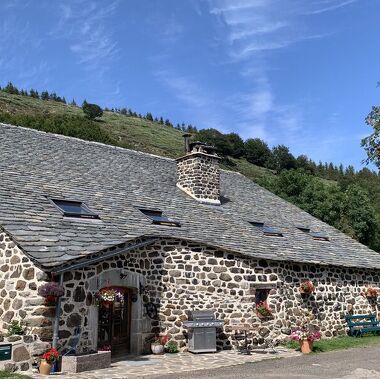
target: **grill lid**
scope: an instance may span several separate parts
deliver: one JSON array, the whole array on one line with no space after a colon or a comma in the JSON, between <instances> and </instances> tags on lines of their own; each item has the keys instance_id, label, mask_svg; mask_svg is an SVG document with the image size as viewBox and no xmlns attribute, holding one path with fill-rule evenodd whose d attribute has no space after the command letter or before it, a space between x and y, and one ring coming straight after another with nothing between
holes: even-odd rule
<instances>
[{"instance_id":1,"label":"grill lid","mask_svg":"<svg viewBox=\"0 0 380 379\"><path fill-rule=\"evenodd\" d=\"M214 310L195 310L189 312L189 316L188 319L190 320L197 321L201 321L214 320L215 318L214 314Z\"/></svg>"}]
</instances>

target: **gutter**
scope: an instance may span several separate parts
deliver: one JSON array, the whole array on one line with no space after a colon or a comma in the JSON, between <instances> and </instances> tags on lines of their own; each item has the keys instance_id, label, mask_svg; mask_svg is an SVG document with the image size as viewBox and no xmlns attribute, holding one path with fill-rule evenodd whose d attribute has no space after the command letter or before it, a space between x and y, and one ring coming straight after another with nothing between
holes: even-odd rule
<instances>
[{"instance_id":1,"label":"gutter","mask_svg":"<svg viewBox=\"0 0 380 379\"><path fill-rule=\"evenodd\" d=\"M100 256L97 256L92 258L86 259L82 262L74 263L68 266L61 266L61 267L49 272L56 274L61 274L66 272L71 271L91 265L91 264L100 262L108 258L122 254L134 249L146 246L157 242L160 238L153 238L134 244L122 249L106 253Z\"/></svg>"}]
</instances>

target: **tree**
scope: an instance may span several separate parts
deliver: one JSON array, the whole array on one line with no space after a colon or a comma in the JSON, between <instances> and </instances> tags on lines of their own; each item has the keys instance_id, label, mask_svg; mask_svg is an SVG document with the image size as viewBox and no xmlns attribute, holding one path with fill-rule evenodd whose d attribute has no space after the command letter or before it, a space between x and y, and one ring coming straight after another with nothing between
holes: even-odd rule
<instances>
[{"instance_id":1,"label":"tree","mask_svg":"<svg viewBox=\"0 0 380 379\"><path fill-rule=\"evenodd\" d=\"M101 117L103 115L103 111L100 106L99 106L96 104L92 104L85 102L84 102L82 106L82 109L84 113L88 119L93 120L97 118L97 117Z\"/></svg>"},{"instance_id":2,"label":"tree","mask_svg":"<svg viewBox=\"0 0 380 379\"><path fill-rule=\"evenodd\" d=\"M262 140L258 138L252 139L247 139L244 144L245 154L246 158L249 162L262 167L266 166L268 162L271 157L271 151L266 143Z\"/></svg>"},{"instance_id":3,"label":"tree","mask_svg":"<svg viewBox=\"0 0 380 379\"><path fill-rule=\"evenodd\" d=\"M236 133L230 133L225 135L226 140L230 147L229 148L230 150L229 155L230 155L235 158L239 158L243 156L245 153L245 147L244 142L240 136Z\"/></svg>"},{"instance_id":4,"label":"tree","mask_svg":"<svg viewBox=\"0 0 380 379\"><path fill-rule=\"evenodd\" d=\"M211 128L207 129L203 129L197 132L196 138L203 142L204 142L215 147L218 153L223 156L230 155L233 151L230 143L226 135L215 129ZM189 125L187 129L188 132L194 132L195 127Z\"/></svg>"},{"instance_id":5,"label":"tree","mask_svg":"<svg viewBox=\"0 0 380 379\"><path fill-rule=\"evenodd\" d=\"M367 157L366 162L367 164L371 162L375 163L380 170L380 106L374 106L371 111L368 115L366 119L366 123L374 129L373 133L363 139L362 139L361 143L367 153Z\"/></svg>"},{"instance_id":6,"label":"tree","mask_svg":"<svg viewBox=\"0 0 380 379\"><path fill-rule=\"evenodd\" d=\"M47 101L45 100L49 100L49 94L47 90L43 91L42 91L41 95L41 99Z\"/></svg>"},{"instance_id":7,"label":"tree","mask_svg":"<svg viewBox=\"0 0 380 379\"><path fill-rule=\"evenodd\" d=\"M153 117L151 113L149 112L147 113L145 118L148 120L153 122Z\"/></svg>"},{"instance_id":8,"label":"tree","mask_svg":"<svg viewBox=\"0 0 380 379\"><path fill-rule=\"evenodd\" d=\"M13 82L8 82L8 83L4 89L3 90L3 91L8 93L10 94L14 94L18 95L19 94L19 90L11 83Z\"/></svg>"},{"instance_id":9,"label":"tree","mask_svg":"<svg viewBox=\"0 0 380 379\"><path fill-rule=\"evenodd\" d=\"M289 152L289 148L284 145L278 145L272 149L272 154L268 162L268 167L277 171L281 171L285 169L291 169L296 167L296 161L293 155Z\"/></svg>"}]
</instances>

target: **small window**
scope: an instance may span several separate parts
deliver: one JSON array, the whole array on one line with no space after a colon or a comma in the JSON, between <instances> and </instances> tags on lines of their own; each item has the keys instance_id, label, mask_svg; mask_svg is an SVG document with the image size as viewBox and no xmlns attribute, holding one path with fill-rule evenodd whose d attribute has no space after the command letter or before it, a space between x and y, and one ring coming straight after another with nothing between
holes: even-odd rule
<instances>
[{"instance_id":1,"label":"small window","mask_svg":"<svg viewBox=\"0 0 380 379\"><path fill-rule=\"evenodd\" d=\"M255 294L255 303L256 305L260 303L266 303L267 301L268 296L270 291L269 289L256 289Z\"/></svg>"},{"instance_id":2,"label":"small window","mask_svg":"<svg viewBox=\"0 0 380 379\"><path fill-rule=\"evenodd\" d=\"M153 224L167 226L175 227L179 227L181 226L180 222L179 222L164 215L162 211L156 210L140 209L141 212L145 215L151 219Z\"/></svg>"},{"instance_id":3,"label":"small window","mask_svg":"<svg viewBox=\"0 0 380 379\"><path fill-rule=\"evenodd\" d=\"M250 224L262 230L263 234L267 236L283 237L283 234L279 231L272 227L268 226L261 222L250 222Z\"/></svg>"},{"instance_id":4,"label":"small window","mask_svg":"<svg viewBox=\"0 0 380 379\"><path fill-rule=\"evenodd\" d=\"M64 200L56 199L51 199L57 208L62 212L64 216L69 217L85 218L94 219L100 219L99 215L90 210L83 202L77 201Z\"/></svg>"},{"instance_id":5,"label":"small window","mask_svg":"<svg viewBox=\"0 0 380 379\"><path fill-rule=\"evenodd\" d=\"M326 235L320 232L316 232L312 231L308 228L302 227L297 227L299 230L305 233L311 235L314 240L325 241L329 241L329 237Z\"/></svg>"}]
</instances>

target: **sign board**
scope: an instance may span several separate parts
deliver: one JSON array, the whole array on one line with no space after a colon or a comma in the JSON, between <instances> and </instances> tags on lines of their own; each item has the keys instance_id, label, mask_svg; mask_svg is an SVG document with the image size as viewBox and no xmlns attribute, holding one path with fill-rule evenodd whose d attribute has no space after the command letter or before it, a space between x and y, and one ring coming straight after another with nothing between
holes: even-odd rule
<instances>
[{"instance_id":1,"label":"sign board","mask_svg":"<svg viewBox=\"0 0 380 379\"><path fill-rule=\"evenodd\" d=\"M11 359L12 351L12 344L2 344L4 345L0 345L0 361L10 360Z\"/></svg>"}]
</instances>

